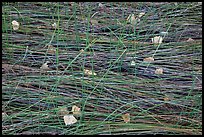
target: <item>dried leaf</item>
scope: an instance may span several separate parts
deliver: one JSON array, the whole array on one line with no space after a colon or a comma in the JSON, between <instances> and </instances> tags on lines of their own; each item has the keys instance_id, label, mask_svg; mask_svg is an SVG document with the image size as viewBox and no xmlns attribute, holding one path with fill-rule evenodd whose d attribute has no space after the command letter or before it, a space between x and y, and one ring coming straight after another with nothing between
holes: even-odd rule
<instances>
[{"instance_id":1,"label":"dried leaf","mask_svg":"<svg viewBox=\"0 0 204 137\"><path fill-rule=\"evenodd\" d=\"M91 70L84 69L84 73L87 75L97 75L94 71L93 74Z\"/></svg>"},{"instance_id":2,"label":"dried leaf","mask_svg":"<svg viewBox=\"0 0 204 137\"><path fill-rule=\"evenodd\" d=\"M194 39L190 38L187 40L187 42L194 41Z\"/></svg>"},{"instance_id":3,"label":"dried leaf","mask_svg":"<svg viewBox=\"0 0 204 137\"><path fill-rule=\"evenodd\" d=\"M136 65L135 61L131 61L131 66L135 66Z\"/></svg>"},{"instance_id":4,"label":"dried leaf","mask_svg":"<svg viewBox=\"0 0 204 137\"><path fill-rule=\"evenodd\" d=\"M144 17L145 12L140 12L142 13L139 13L138 17L141 18L143 15Z\"/></svg>"},{"instance_id":5,"label":"dried leaf","mask_svg":"<svg viewBox=\"0 0 204 137\"><path fill-rule=\"evenodd\" d=\"M159 44L157 43L162 43L163 38L161 36L157 36L151 39L152 41L152 43Z\"/></svg>"},{"instance_id":6,"label":"dried leaf","mask_svg":"<svg viewBox=\"0 0 204 137\"><path fill-rule=\"evenodd\" d=\"M75 105L72 106L72 111L74 115L80 115L81 113L80 108Z\"/></svg>"},{"instance_id":7,"label":"dried leaf","mask_svg":"<svg viewBox=\"0 0 204 137\"><path fill-rule=\"evenodd\" d=\"M161 68L159 68L155 70L155 74L163 74L163 69Z\"/></svg>"},{"instance_id":8,"label":"dried leaf","mask_svg":"<svg viewBox=\"0 0 204 137\"><path fill-rule=\"evenodd\" d=\"M71 113L70 115L66 115L62 118L64 118L65 125L71 125L77 122L77 120Z\"/></svg>"},{"instance_id":9,"label":"dried leaf","mask_svg":"<svg viewBox=\"0 0 204 137\"><path fill-rule=\"evenodd\" d=\"M126 122L130 122L130 115L131 114L127 113L123 115L122 116L122 117L124 121L124 122L128 123Z\"/></svg>"},{"instance_id":10,"label":"dried leaf","mask_svg":"<svg viewBox=\"0 0 204 137\"><path fill-rule=\"evenodd\" d=\"M45 61L47 62L43 64L40 68L41 71L51 70L50 69L47 64L48 62L49 64L49 61Z\"/></svg>"},{"instance_id":11,"label":"dried leaf","mask_svg":"<svg viewBox=\"0 0 204 137\"><path fill-rule=\"evenodd\" d=\"M55 23L53 23L52 26L55 30L57 28L57 24Z\"/></svg>"},{"instance_id":12,"label":"dried leaf","mask_svg":"<svg viewBox=\"0 0 204 137\"><path fill-rule=\"evenodd\" d=\"M135 14L130 14L126 20L132 24L133 26L136 22L136 19L134 15Z\"/></svg>"},{"instance_id":13,"label":"dried leaf","mask_svg":"<svg viewBox=\"0 0 204 137\"><path fill-rule=\"evenodd\" d=\"M12 23L13 30L18 30L20 25L17 21L13 20Z\"/></svg>"},{"instance_id":14,"label":"dried leaf","mask_svg":"<svg viewBox=\"0 0 204 137\"><path fill-rule=\"evenodd\" d=\"M153 62L154 60L154 58L152 57L146 57L148 58L144 58L143 61L148 62Z\"/></svg>"}]
</instances>

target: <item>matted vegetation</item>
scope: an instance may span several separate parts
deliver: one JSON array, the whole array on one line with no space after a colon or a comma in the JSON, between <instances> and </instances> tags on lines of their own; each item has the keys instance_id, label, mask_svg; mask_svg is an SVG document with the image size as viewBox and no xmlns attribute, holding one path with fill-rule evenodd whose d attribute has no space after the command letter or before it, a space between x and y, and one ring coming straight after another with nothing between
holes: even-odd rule
<instances>
[{"instance_id":1,"label":"matted vegetation","mask_svg":"<svg viewBox=\"0 0 204 137\"><path fill-rule=\"evenodd\" d=\"M132 134L136 135L147 134L179 135L196 134L202 134L202 19L202 3L195 2L187 3L152 3L148 2L120 3L109 3L89 2L79 3L61 2L55 3L31 2L15 2L13 3L3 3L2 10L2 129L3 135L40 134L65 135L70 134ZM66 125L63 119L64 115L70 114L73 106L80 108L80 113L75 116L78 122ZM132 14L137 17L141 13L145 14L134 24L126 19ZM163 38L162 43L152 43L151 39L158 35ZM19 28L14 30L12 26L13 19L20 23Z\"/></svg>"}]
</instances>

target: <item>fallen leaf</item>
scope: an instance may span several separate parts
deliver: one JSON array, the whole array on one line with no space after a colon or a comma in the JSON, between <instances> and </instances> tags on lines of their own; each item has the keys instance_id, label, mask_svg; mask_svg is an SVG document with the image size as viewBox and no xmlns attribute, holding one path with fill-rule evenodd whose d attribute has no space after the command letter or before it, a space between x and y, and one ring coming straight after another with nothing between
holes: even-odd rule
<instances>
[{"instance_id":1,"label":"fallen leaf","mask_svg":"<svg viewBox=\"0 0 204 137\"><path fill-rule=\"evenodd\" d=\"M71 125L77 122L77 120L71 113L70 115L66 115L62 118L64 118L65 125Z\"/></svg>"},{"instance_id":2,"label":"fallen leaf","mask_svg":"<svg viewBox=\"0 0 204 137\"><path fill-rule=\"evenodd\" d=\"M135 61L131 61L131 66L135 66L136 65Z\"/></svg>"},{"instance_id":3,"label":"fallen leaf","mask_svg":"<svg viewBox=\"0 0 204 137\"><path fill-rule=\"evenodd\" d=\"M122 116L122 117L125 123L126 121L126 123L130 122L130 115L131 114L127 113L123 115Z\"/></svg>"},{"instance_id":4,"label":"fallen leaf","mask_svg":"<svg viewBox=\"0 0 204 137\"><path fill-rule=\"evenodd\" d=\"M72 111L74 115L80 115L81 113L80 108L75 105L74 106L73 104L72 108L71 112Z\"/></svg>"},{"instance_id":5,"label":"fallen leaf","mask_svg":"<svg viewBox=\"0 0 204 137\"><path fill-rule=\"evenodd\" d=\"M145 12L140 12L142 13L139 13L138 17L141 18L143 15L144 17Z\"/></svg>"},{"instance_id":6,"label":"fallen leaf","mask_svg":"<svg viewBox=\"0 0 204 137\"><path fill-rule=\"evenodd\" d=\"M40 68L41 71L51 70L50 69L47 64L48 62L49 64L49 61L45 61L47 62L43 64Z\"/></svg>"},{"instance_id":7,"label":"fallen leaf","mask_svg":"<svg viewBox=\"0 0 204 137\"><path fill-rule=\"evenodd\" d=\"M132 25L136 24L136 19L134 14L130 14L126 20L132 24Z\"/></svg>"},{"instance_id":8,"label":"fallen leaf","mask_svg":"<svg viewBox=\"0 0 204 137\"><path fill-rule=\"evenodd\" d=\"M187 40L187 42L194 41L194 39L190 38Z\"/></svg>"},{"instance_id":9,"label":"fallen leaf","mask_svg":"<svg viewBox=\"0 0 204 137\"><path fill-rule=\"evenodd\" d=\"M21 24L16 21L14 20L13 19L12 24L13 30L18 30L20 25Z\"/></svg>"},{"instance_id":10,"label":"fallen leaf","mask_svg":"<svg viewBox=\"0 0 204 137\"><path fill-rule=\"evenodd\" d=\"M53 23L52 26L55 30L57 28L57 24L55 23Z\"/></svg>"},{"instance_id":11,"label":"fallen leaf","mask_svg":"<svg viewBox=\"0 0 204 137\"><path fill-rule=\"evenodd\" d=\"M152 57L146 57L148 58L144 58L143 61L148 62L153 62L154 60L154 58Z\"/></svg>"},{"instance_id":12,"label":"fallen leaf","mask_svg":"<svg viewBox=\"0 0 204 137\"><path fill-rule=\"evenodd\" d=\"M163 69L161 68L159 68L155 70L155 74L163 74Z\"/></svg>"},{"instance_id":13,"label":"fallen leaf","mask_svg":"<svg viewBox=\"0 0 204 137\"><path fill-rule=\"evenodd\" d=\"M162 43L163 38L161 36L157 36L151 39L152 41L152 43L159 44L157 43Z\"/></svg>"},{"instance_id":14,"label":"fallen leaf","mask_svg":"<svg viewBox=\"0 0 204 137\"><path fill-rule=\"evenodd\" d=\"M84 73L87 75L97 75L94 71L93 74L91 70L84 69Z\"/></svg>"}]
</instances>

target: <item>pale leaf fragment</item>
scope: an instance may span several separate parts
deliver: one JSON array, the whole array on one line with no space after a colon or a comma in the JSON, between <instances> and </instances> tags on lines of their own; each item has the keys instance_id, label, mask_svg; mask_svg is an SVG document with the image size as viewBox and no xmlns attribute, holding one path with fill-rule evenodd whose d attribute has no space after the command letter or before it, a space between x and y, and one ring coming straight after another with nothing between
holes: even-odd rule
<instances>
[{"instance_id":1,"label":"pale leaf fragment","mask_svg":"<svg viewBox=\"0 0 204 137\"><path fill-rule=\"evenodd\" d=\"M123 113L122 117L125 123L126 121L126 123L130 122L130 114L128 113L124 114Z\"/></svg>"},{"instance_id":2,"label":"pale leaf fragment","mask_svg":"<svg viewBox=\"0 0 204 137\"><path fill-rule=\"evenodd\" d=\"M20 23L15 20L13 20L12 23L13 30L18 30L20 25Z\"/></svg>"},{"instance_id":3,"label":"pale leaf fragment","mask_svg":"<svg viewBox=\"0 0 204 137\"><path fill-rule=\"evenodd\" d=\"M162 43L163 38L161 36L157 36L151 39L152 41L152 43L156 44L160 43L158 44Z\"/></svg>"},{"instance_id":4,"label":"pale leaf fragment","mask_svg":"<svg viewBox=\"0 0 204 137\"><path fill-rule=\"evenodd\" d=\"M138 17L140 18L145 15L145 12L140 12L142 13L139 13Z\"/></svg>"},{"instance_id":5,"label":"pale leaf fragment","mask_svg":"<svg viewBox=\"0 0 204 137\"><path fill-rule=\"evenodd\" d=\"M65 125L71 125L77 122L77 119L71 114L67 115L66 115L62 118L64 118Z\"/></svg>"},{"instance_id":6,"label":"pale leaf fragment","mask_svg":"<svg viewBox=\"0 0 204 137\"><path fill-rule=\"evenodd\" d=\"M71 110L74 115L80 115L81 113L80 108L75 105L73 105L72 108L72 110Z\"/></svg>"},{"instance_id":7,"label":"pale leaf fragment","mask_svg":"<svg viewBox=\"0 0 204 137\"><path fill-rule=\"evenodd\" d=\"M144 58L143 61L148 62L153 62L154 60L154 58L152 57L146 57L148 58Z\"/></svg>"},{"instance_id":8,"label":"pale leaf fragment","mask_svg":"<svg viewBox=\"0 0 204 137\"><path fill-rule=\"evenodd\" d=\"M57 28L57 24L55 23L53 23L52 26L55 30Z\"/></svg>"},{"instance_id":9,"label":"pale leaf fragment","mask_svg":"<svg viewBox=\"0 0 204 137\"><path fill-rule=\"evenodd\" d=\"M84 69L84 73L87 75L97 75L94 71L93 74L91 70Z\"/></svg>"},{"instance_id":10,"label":"pale leaf fragment","mask_svg":"<svg viewBox=\"0 0 204 137\"><path fill-rule=\"evenodd\" d=\"M48 62L49 64L49 61L45 61L47 62L43 64L40 68L41 71L51 70L50 69L47 64Z\"/></svg>"},{"instance_id":11,"label":"pale leaf fragment","mask_svg":"<svg viewBox=\"0 0 204 137\"><path fill-rule=\"evenodd\" d=\"M83 48L82 50L81 48L80 52L84 52Z\"/></svg>"},{"instance_id":12,"label":"pale leaf fragment","mask_svg":"<svg viewBox=\"0 0 204 137\"><path fill-rule=\"evenodd\" d=\"M159 68L155 70L155 74L163 74L163 69L161 68Z\"/></svg>"},{"instance_id":13,"label":"pale leaf fragment","mask_svg":"<svg viewBox=\"0 0 204 137\"><path fill-rule=\"evenodd\" d=\"M136 65L135 61L131 61L131 66L135 66Z\"/></svg>"},{"instance_id":14,"label":"pale leaf fragment","mask_svg":"<svg viewBox=\"0 0 204 137\"><path fill-rule=\"evenodd\" d=\"M130 22L130 24L134 25L136 23L136 19L134 14L130 14L126 20L129 22Z\"/></svg>"},{"instance_id":15,"label":"pale leaf fragment","mask_svg":"<svg viewBox=\"0 0 204 137\"><path fill-rule=\"evenodd\" d=\"M186 41L189 42L194 41L194 39L190 38Z\"/></svg>"}]
</instances>

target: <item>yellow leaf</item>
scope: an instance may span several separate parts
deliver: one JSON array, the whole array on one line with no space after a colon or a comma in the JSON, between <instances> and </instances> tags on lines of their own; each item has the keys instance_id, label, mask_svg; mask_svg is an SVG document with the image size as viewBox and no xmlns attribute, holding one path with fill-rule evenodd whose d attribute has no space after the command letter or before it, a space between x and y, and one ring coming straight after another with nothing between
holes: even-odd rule
<instances>
[{"instance_id":1,"label":"yellow leaf","mask_svg":"<svg viewBox=\"0 0 204 137\"><path fill-rule=\"evenodd\" d=\"M155 70L155 74L163 74L163 69L161 68L159 68Z\"/></svg>"},{"instance_id":2,"label":"yellow leaf","mask_svg":"<svg viewBox=\"0 0 204 137\"><path fill-rule=\"evenodd\" d=\"M157 36L151 39L152 41L152 43L159 44L157 43L162 43L163 38L161 36Z\"/></svg>"},{"instance_id":3,"label":"yellow leaf","mask_svg":"<svg viewBox=\"0 0 204 137\"><path fill-rule=\"evenodd\" d=\"M64 118L65 125L71 125L77 122L77 120L74 116L70 114L71 115L66 115L62 118Z\"/></svg>"},{"instance_id":4,"label":"yellow leaf","mask_svg":"<svg viewBox=\"0 0 204 137\"><path fill-rule=\"evenodd\" d=\"M74 115L80 115L81 113L80 108L75 105L72 106L72 111Z\"/></svg>"},{"instance_id":5,"label":"yellow leaf","mask_svg":"<svg viewBox=\"0 0 204 137\"><path fill-rule=\"evenodd\" d=\"M146 57L148 58L144 58L143 61L148 62L153 62L154 60L154 58L152 57Z\"/></svg>"},{"instance_id":6,"label":"yellow leaf","mask_svg":"<svg viewBox=\"0 0 204 137\"><path fill-rule=\"evenodd\" d=\"M20 25L17 21L13 20L12 23L13 30L18 30Z\"/></svg>"},{"instance_id":7,"label":"yellow leaf","mask_svg":"<svg viewBox=\"0 0 204 137\"><path fill-rule=\"evenodd\" d=\"M130 122L130 115L131 114L127 113L123 115L122 116L122 117L124 121L124 122L128 123L126 122Z\"/></svg>"}]
</instances>

